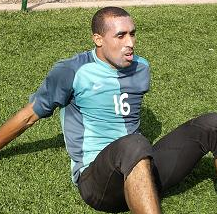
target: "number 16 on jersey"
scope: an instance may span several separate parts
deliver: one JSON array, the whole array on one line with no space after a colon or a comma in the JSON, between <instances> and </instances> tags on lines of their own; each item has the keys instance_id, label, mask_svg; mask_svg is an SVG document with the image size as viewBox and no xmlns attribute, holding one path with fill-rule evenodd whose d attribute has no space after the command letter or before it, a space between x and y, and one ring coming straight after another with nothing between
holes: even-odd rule
<instances>
[{"instance_id":1,"label":"number 16 on jersey","mask_svg":"<svg viewBox=\"0 0 217 214\"><path fill-rule=\"evenodd\" d=\"M115 111L118 116L120 113L125 116L128 115L129 115L130 111L130 107L129 103L125 102L124 103L124 99L127 99L128 98L128 94L127 93L123 93L123 95L122 93L120 97L119 100L117 95L113 95L113 99L115 106Z\"/></svg>"}]
</instances>

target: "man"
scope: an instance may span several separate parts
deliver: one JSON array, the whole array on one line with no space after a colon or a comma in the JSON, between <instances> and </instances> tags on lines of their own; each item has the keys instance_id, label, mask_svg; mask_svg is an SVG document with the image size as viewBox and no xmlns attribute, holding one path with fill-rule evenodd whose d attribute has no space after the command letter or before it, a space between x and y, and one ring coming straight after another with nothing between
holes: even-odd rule
<instances>
[{"instance_id":1,"label":"man","mask_svg":"<svg viewBox=\"0 0 217 214\"><path fill-rule=\"evenodd\" d=\"M0 129L0 149L41 118L51 116L56 107L61 107L61 122L66 146L72 162L72 174L74 183L78 186L81 195L85 202L95 209L110 212L116 212L130 210L137 214L157 214L161 213L157 192L163 191L179 182L188 174L203 155L210 151L217 157L217 137L216 133L217 127L217 114L212 113L201 116L185 123L163 138L152 147L144 136L139 132L139 115L143 94L148 91L150 82L149 65L146 60L134 54L135 36L136 29L132 19L125 10L115 7L108 7L98 10L92 20L93 41L94 41L96 49L79 54L72 58L57 63L47 76L42 85L30 99L30 103L4 124Z\"/></svg>"}]
</instances>

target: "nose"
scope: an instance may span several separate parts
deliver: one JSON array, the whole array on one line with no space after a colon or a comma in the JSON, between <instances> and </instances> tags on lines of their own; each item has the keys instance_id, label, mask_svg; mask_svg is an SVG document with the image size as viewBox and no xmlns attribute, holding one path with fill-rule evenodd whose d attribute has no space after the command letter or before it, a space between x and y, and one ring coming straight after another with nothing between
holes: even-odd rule
<instances>
[{"instance_id":1,"label":"nose","mask_svg":"<svg viewBox=\"0 0 217 214\"><path fill-rule=\"evenodd\" d=\"M134 47L135 43L135 37L130 35L128 35L126 39L126 46L132 48Z\"/></svg>"}]
</instances>

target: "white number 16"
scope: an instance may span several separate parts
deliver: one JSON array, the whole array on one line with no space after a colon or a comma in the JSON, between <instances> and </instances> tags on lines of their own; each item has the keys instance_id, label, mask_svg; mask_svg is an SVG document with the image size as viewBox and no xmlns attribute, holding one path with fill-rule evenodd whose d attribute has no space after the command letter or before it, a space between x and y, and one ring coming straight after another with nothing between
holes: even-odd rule
<instances>
[{"instance_id":1,"label":"white number 16","mask_svg":"<svg viewBox=\"0 0 217 214\"><path fill-rule=\"evenodd\" d=\"M113 96L113 98L115 106L115 111L117 115L120 114L121 111L121 114L127 116L125 115L129 115L130 111L130 107L129 103L125 102L123 102L125 98L128 98L128 94L127 93L123 93L120 97L118 101L118 96L116 95Z\"/></svg>"}]
</instances>

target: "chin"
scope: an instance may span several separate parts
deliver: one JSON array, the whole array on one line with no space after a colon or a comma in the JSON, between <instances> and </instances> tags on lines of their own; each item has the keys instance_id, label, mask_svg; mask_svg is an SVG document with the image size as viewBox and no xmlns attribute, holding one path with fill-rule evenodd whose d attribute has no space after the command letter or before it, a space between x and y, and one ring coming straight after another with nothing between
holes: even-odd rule
<instances>
[{"instance_id":1,"label":"chin","mask_svg":"<svg viewBox=\"0 0 217 214\"><path fill-rule=\"evenodd\" d=\"M132 61L125 63L123 67L124 68L129 67L132 63Z\"/></svg>"},{"instance_id":2,"label":"chin","mask_svg":"<svg viewBox=\"0 0 217 214\"><path fill-rule=\"evenodd\" d=\"M117 64L116 69L123 69L128 67L132 64L131 63L129 64L122 65L118 65Z\"/></svg>"},{"instance_id":3,"label":"chin","mask_svg":"<svg viewBox=\"0 0 217 214\"><path fill-rule=\"evenodd\" d=\"M129 67L132 63L134 61L125 61L124 63L118 64L113 64L113 67L117 69L121 69Z\"/></svg>"}]
</instances>

